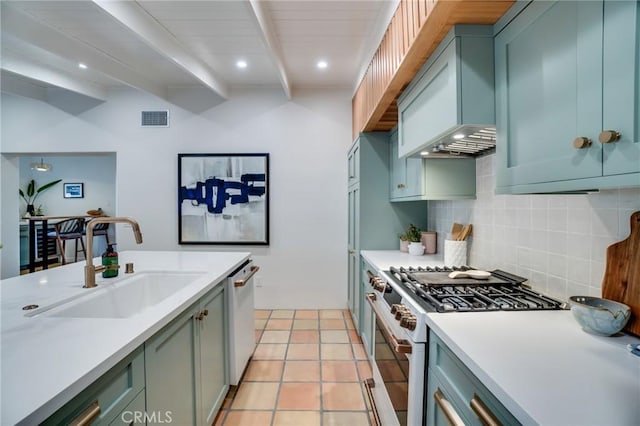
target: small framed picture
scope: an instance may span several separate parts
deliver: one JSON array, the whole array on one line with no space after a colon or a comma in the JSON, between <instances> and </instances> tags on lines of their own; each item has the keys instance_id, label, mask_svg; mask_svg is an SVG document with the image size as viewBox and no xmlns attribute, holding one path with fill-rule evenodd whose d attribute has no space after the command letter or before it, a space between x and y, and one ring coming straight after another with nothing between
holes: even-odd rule
<instances>
[{"instance_id":1,"label":"small framed picture","mask_svg":"<svg viewBox=\"0 0 640 426\"><path fill-rule=\"evenodd\" d=\"M63 183L63 191L64 198L84 198L83 183Z\"/></svg>"}]
</instances>

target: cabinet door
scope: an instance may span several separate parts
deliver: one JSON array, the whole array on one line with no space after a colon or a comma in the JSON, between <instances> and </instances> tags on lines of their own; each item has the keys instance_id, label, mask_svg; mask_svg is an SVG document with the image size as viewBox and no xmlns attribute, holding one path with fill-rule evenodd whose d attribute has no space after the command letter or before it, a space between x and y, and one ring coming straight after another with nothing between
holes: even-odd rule
<instances>
[{"instance_id":1,"label":"cabinet door","mask_svg":"<svg viewBox=\"0 0 640 426\"><path fill-rule=\"evenodd\" d=\"M223 402L228 389L227 360L226 356L228 347L226 334L227 326L225 300L225 285L220 285L203 299L197 319L201 313L205 316L201 319L196 321L200 343L200 373L199 377L201 393L201 417L206 425L212 425L216 415Z\"/></svg>"},{"instance_id":2,"label":"cabinet door","mask_svg":"<svg viewBox=\"0 0 640 426\"><path fill-rule=\"evenodd\" d=\"M616 142L603 145L604 153L603 174L610 175L636 172L640 171L640 3L636 1L607 1L604 5L603 102L603 130L615 130L621 133L621 138Z\"/></svg>"},{"instance_id":3,"label":"cabinet door","mask_svg":"<svg viewBox=\"0 0 640 426\"><path fill-rule=\"evenodd\" d=\"M145 392L141 391L127 406L123 411L116 416L114 420L109 423L109 426L137 426L146 425L148 420L151 424L156 422L161 423L165 422L170 423L172 419L170 413L160 413L154 414L145 412Z\"/></svg>"},{"instance_id":4,"label":"cabinet door","mask_svg":"<svg viewBox=\"0 0 640 426\"><path fill-rule=\"evenodd\" d=\"M198 418L196 409L197 393L197 377L199 373L196 363L199 357L194 315L198 309L192 307L145 343L145 360L147 412L171 412L172 421L176 424L185 425L198 425Z\"/></svg>"},{"instance_id":5,"label":"cabinet door","mask_svg":"<svg viewBox=\"0 0 640 426\"><path fill-rule=\"evenodd\" d=\"M359 162L360 152L360 148L359 143L357 140L356 142L348 154L348 185L356 184L359 180L360 168Z\"/></svg>"},{"instance_id":6,"label":"cabinet door","mask_svg":"<svg viewBox=\"0 0 640 426\"><path fill-rule=\"evenodd\" d=\"M437 378L431 369L428 369L427 409L427 420L426 424L429 426L448 426L455 423L453 421L459 421L459 424L470 424L467 420L463 418L462 411L458 407L456 401Z\"/></svg>"},{"instance_id":7,"label":"cabinet door","mask_svg":"<svg viewBox=\"0 0 640 426\"><path fill-rule=\"evenodd\" d=\"M411 155L419 150L421 146L457 124L458 120L458 89L456 44L460 41L454 39L420 79L408 95L399 104L399 155L404 156Z\"/></svg>"},{"instance_id":8,"label":"cabinet door","mask_svg":"<svg viewBox=\"0 0 640 426\"><path fill-rule=\"evenodd\" d=\"M423 194L423 165L422 158L418 157L407 157L399 158L398 147L398 139L397 132L393 132L390 137L390 174L391 178L390 183L390 199L396 201L404 198L419 197Z\"/></svg>"},{"instance_id":9,"label":"cabinet door","mask_svg":"<svg viewBox=\"0 0 640 426\"><path fill-rule=\"evenodd\" d=\"M349 220L348 268L348 304L356 327L358 326L359 304L358 298L359 296L359 285L358 287L359 267L358 261L359 255L359 249L358 240L359 234L358 230L359 212L360 201L359 200L359 187L357 186L351 189L348 194L349 200Z\"/></svg>"},{"instance_id":10,"label":"cabinet door","mask_svg":"<svg viewBox=\"0 0 640 426\"><path fill-rule=\"evenodd\" d=\"M498 186L506 186L602 176L602 148L597 141L602 119L601 89L602 85L602 2L596 1L579 2L560 1L556 2L533 2L495 38ZM572 146L576 137L587 137L594 141L589 148L577 149Z\"/></svg>"}]
</instances>

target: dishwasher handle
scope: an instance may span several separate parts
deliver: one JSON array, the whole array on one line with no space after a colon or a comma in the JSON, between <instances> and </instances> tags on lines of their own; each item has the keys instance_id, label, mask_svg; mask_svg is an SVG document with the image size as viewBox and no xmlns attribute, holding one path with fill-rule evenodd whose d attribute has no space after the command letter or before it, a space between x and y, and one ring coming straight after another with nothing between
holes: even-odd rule
<instances>
[{"instance_id":1,"label":"dishwasher handle","mask_svg":"<svg viewBox=\"0 0 640 426\"><path fill-rule=\"evenodd\" d=\"M259 270L261 268L258 266L251 266L250 271L246 276L241 279L237 280L234 281L234 287L244 287Z\"/></svg>"}]
</instances>

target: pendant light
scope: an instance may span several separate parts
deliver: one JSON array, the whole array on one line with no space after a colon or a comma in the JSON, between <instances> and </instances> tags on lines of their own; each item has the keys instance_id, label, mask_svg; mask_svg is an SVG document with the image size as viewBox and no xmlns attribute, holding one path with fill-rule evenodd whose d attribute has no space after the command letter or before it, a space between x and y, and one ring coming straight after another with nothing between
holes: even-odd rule
<instances>
[{"instance_id":1,"label":"pendant light","mask_svg":"<svg viewBox=\"0 0 640 426\"><path fill-rule=\"evenodd\" d=\"M44 172L46 172L52 170L52 165L47 163L44 163L42 157L40 163L31 163L31 168L37 171Z\"/></svg>"}]
</instances>

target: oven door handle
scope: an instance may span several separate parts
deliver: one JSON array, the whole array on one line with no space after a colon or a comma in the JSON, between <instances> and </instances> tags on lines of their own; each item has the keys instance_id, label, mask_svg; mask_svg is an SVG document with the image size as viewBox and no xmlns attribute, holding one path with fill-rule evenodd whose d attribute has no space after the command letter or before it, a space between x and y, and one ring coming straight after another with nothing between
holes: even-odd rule
<instances>
[{"instance_id":1,"label":"oven door handle","mask_svg":"<svg viewBox=\"0 0 640 426\"><path fill-rule=\"evenodd\" d=\"M375 426L382 426L373 395L372 387L375 387L375 381L371 378L366 378L363 382L366 392L367 398L369 402L371 408L372 414L372 421Z\"/></svg>"},{"instance_id":2,"label":"oven door handle","mask_svg":"<svg viewBox=\"0 0 640 426\"><path fill-rule=\"evenodd\" d=\"M383 331L389 338L392 342L394 346L394 350L398 353L403 354L412 354L412 345L408 340L404 339L400 339L396 338L389 326L386 323L383 316L374 302L377 298L375 293L366 293L366 299L369 304L374 312L375 316L380 320L380 323L383 327Z\"/></svg>"}]
</instances>

